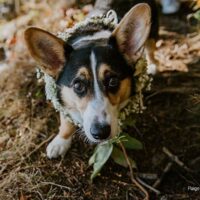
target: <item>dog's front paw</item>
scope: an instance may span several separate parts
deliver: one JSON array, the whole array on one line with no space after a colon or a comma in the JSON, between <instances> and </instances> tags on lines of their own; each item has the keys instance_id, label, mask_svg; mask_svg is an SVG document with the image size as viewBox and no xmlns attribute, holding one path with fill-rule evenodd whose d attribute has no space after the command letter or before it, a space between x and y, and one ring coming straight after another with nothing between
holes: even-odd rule
<instances>
[{"instance_id":1,"label":"dog's front paw","mask_svg":"<svg viewBox=\"0 0 200 200\"><path fill-rule=\"evenodd\" d=\"M71 137L67 139L65 139L61 138L58 134L51 142L47 147L46 152L47 150L47 157L51 159L53 158L57 158L57 157L61 156L63 157L66 153L69 148L70 148L72 139Z\"/></svg>"}]
</instances>

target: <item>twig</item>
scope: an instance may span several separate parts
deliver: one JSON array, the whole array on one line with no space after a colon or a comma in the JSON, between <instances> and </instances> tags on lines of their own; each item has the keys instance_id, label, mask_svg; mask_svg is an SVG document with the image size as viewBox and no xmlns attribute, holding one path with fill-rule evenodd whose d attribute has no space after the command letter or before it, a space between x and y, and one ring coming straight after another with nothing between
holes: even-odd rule
<instances>
[{"instance_id":1,"label":"twig","mask_svg":"<svg viewBox=\"0 0 200 200\"><path fill-rule=\"evenodd\" d=\"M41 192L36 190L36 192L40 197L42 200L44 200L43 196L42 196Z\"/></svg>"},{"instance_id":2,"label":"twig","mask_svg":"<svg viewBox=\"0 0 200 200\"><path fill-rule=\"evenodd\" d=\"M159 177L158 176L157 174L145 173L137 173L137 175L139 178L151 180L155 180Z\"/></svg>"},{"instance_id":3,"label":"twig","mask_svg":"<svg viewBox=\"0 0 200 200\"><path fill-rule=\"evenodd\" d=\"M38 146L25 157L17 164L16 163L16 167L22 164L26 159L30 158L30 156L36 152L45 144L51 140L54 136L55 135L52 135L49 137L38 145Z\"/></svg>"},{"instance_id":4,"label":"twig","mask_svg":"<svg viewBox=\"0 0 200 200\"><path fill-rule=\"evenodd\" d=\"M138 177L136 177L136 179L140 184L149 189L158 195L162 194L161 193L160 191L156 189L152 186L151 186L142 180Z\"/></svg>"},{"instance_id":5,"label":"twig","mask_svg":"<svg viewBox=\"0 0 200 200\"><path fill-rule=\"evenodd\" d=\"M194 173L195 171L187 167L178 157L179 156L177 156L173 154L172 155L172 151L171 153L170 150L165 147L162 148L164 149L162 149L165 154L174 162L185 170L189 172L190 172Z\"/></svg>"},{"instance_id":6,"label":"twig","mask_svg":"<svg viewBox=\"0 0 200 200\"><path fill-rule=\"evenodd\" d=\"M162 181L166 173L170 170L172 166L172 162L169 162L165 167L161 176L159 176L161 177L157 179L153 185L154 188L157 188L160 184Z\"/></svg>"},{"instance_id":7,"label":"twig","mask_svg":"<svg viewBox=\"0 0 200 200\"><path fill-rule=\"evenodd\" d=\"M150 95L146 97L146 100L148 100L157 95L159 95L165 93L170 93L185 94L191 94L197 92L198 92L198 88L191 88L181 87L177 88L169 87L158 91L154 91L152 90Z\"/></svg>"},{"instance_id":8,"label":"twig","mask_svg":"<svg viewBox=\"0 0 200 200\"><path fill-rule=\"evenodd\" d=\"M62 188L69 190L71 190L71 188L67 186L62 185L51 182L41 182L41 184L50 185L56 186Z\"/></svg>"},{"instance_id":9,"label":"twig","mask_svg":"<svg viewBox=\"0 0 200 200\"><path fill-rule=\"evenodd\" d=\"M200 156L198 157L197 157L190 162L190 165L194 165L198 162L200 161Z\"/></svg>"},{"instance_id":10,"label":"twig","mask_svg":"<svg viewBox=\"0 0 200 200\"><path fill-rule=\"evenodd\" d=\"M38 146L25 157L25 159L29 158L32 154L39 150L42 146L51 140L55 135L52 135L49 137L38 145Z\"/></svg>"},{"instance_id":11,"label":"twig","mask_svg":"<svg viewBox=\"0 0 200 200\"><path fill-rule=\"evenodd\" d=\"M121 184L121 185L125 186L130 185L130 183L122 182L124 181L114 180L115 179L111 180L113 183Z\"/></svg>"},{"instance_id":12,"label":"twig","mask_svg":"<svg viewBox=\"0 0 200 200\"><path fill-rule=\"evenodd\" d=\"M137 128L134 124L133 127L136 131L138 134L139 135L141 136L142 134L138 128Z\"/></svg>"},{"instance_id":13,"label":"twig","mask_svg":"<svg viewBox=\"0 0 200 200\"><path fill-rule=\"evenodd\" d=\"M119 143L121 147L127 162L128 166L129 166L130 174L131 181L145 194L145 196L144 200L149 200L149 195L145 188L134 178L133 172L130 161L126 152L126 150L123 144L121 143L123 142L119 142Z\"/></svg>"},{"instance_id":14,"label":"twig","mask_svg":"<svg viewBox=\"0 0 200 200\"><path fill-rule=\"evenodd\" d=\"M200 78L200 73L196 72L188 72L187 74L184 72L173 73L166 72L162 74L164 75L163 76L166 78L170 77L174 78L172 77L180 77L195 78Z\"/></svg>"},{"instance_id":15,"label":"twig","mask_svg":"<svg viewBox=\"0 0 200 200\"><path fill-rule=\"evenodd\" d=\"M3 166L2 167L0 171L0 175L3 173L6 168L7 168L8 164L7 164Z\"/></svg>"},{"instance_id":16,"label":"twig","mask_svg":"<svg viewBox=\"0 0 200 200\"><path fill-rule=\"evenodd\" d=\"M102 176L101 177L102 179L106 181L112 181L114 183L120 184L125 186L129 186L132 184L130 183L125 182L118 180L114 179L110 180L110 178Z\"/></svg>"}]
</instances>

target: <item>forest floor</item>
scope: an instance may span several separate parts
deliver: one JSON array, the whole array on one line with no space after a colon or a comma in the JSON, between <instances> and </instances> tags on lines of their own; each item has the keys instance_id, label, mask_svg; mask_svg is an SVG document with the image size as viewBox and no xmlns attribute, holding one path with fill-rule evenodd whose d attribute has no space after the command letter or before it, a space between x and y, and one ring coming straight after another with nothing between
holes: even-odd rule
<instances>
[{"instance_id":1,"label":"forest floor","mask_svg":"<svg viewBox=\"0 0 200 200\"><path fill-rule=\"evenodd\" d=\"M88 167L88 161L95 147L85 143L78 135L74 136L72 147L64 158L49 160L46 155L46 146L56 134L59 126L59 117L50 104L46 102L44 94L44 85L36 80L34 63L24 51L24 56L20 53L25 49L21 39L18 44L19 51L13 51L9 54L15 61L9 60L6 67L0 62L0 72L0 200L21 199L19 200L35 199L60 200L64 199L81 200L95 200L108 199L133 200L142 199L142 193L131 183L129 170L120 166L109 160L103 168L100 175L91 184L90 177L92 168ZM137 173L143 181L157 189L161 193L159 194L147 189L150 195L150 199L173 200L200 200L200 75L200 62L181 64L181 70L177 71L160 70L161 72L155 75L152 87L152 91L145 95L145 102L147 109L144 113L138 116L134 129L128 129L129 134L140 140L144 146L143 150L133 151L128 151L129 156L134 159L138 168ZM161 16L160 23L161 43L169 41L171 37L179 44L180 38L184 38L193 31L186 21L185 14L180 13L172 16ZM3 44L12 50L16 44L16 38L11 40ZM84 17L79 13L79 18ZM27 26L23 25L22 31Z\"/></svg>"}]
</instances>

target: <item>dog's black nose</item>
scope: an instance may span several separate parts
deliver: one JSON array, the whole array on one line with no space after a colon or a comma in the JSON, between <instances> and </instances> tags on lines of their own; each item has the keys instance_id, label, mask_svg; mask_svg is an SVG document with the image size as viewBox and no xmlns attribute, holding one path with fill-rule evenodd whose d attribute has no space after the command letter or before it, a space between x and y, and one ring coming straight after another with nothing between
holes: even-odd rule
<instances>
[{"instance_id":1,"label":"dog's black nose","mask_svg":"<svg viewBox=\"0 0 200 200\"><path fill-rule=\"evenodd\" d=\"M111 128L109 124L105 123L94 123L91 127L90 131L92 135L95 139L100 140L107 139L109 137L111 130Z\"/></svg>"}]
</instances>

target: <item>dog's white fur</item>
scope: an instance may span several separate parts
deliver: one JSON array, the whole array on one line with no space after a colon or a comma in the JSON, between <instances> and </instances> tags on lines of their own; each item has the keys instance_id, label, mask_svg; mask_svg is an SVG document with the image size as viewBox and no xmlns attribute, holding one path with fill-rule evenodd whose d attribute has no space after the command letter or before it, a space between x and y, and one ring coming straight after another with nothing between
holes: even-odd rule
<instances>
[{"instance_id":1,"label":"dog's white fur","mask_svg":"<svg viewBox=\"0 0 200 200\"><path fill-rule=\"evenodd\" d=\"M150 64L147 66L147 73L150 74L155 75L157 71L157 67L156 64L152 64L154 63Z\"/></svg>"},{"instance_id":2,"label":"dog's white fur","mask_svg":"<svg viewBox=\"0 0 200 200\"><path fill-rule=\"evenodd\" d=\"M47 147L46 151L47 153L48 158L53 159L51 158L56 158L60 156L62 156L63 157L71 146L72 138L72 137L71 135L68 139L64 139L59 135L57 135L51 142Z\"/></svg>"},{"instance_id":3,"label":"dog's white fur","mask_svg":"<svg viewBox=\"0 0 200 200\"><path fill-rule=\"evenodd\" d=\"M82 37L73 43L72 45L74 49L78 49L86 44L90 44L89 43L94 41L100 39L102 40L103 38L106 42L107 40L111 35L111 31L103 30L105 31L101 31L88 36Z\"/></svg>"}]
</instances>

